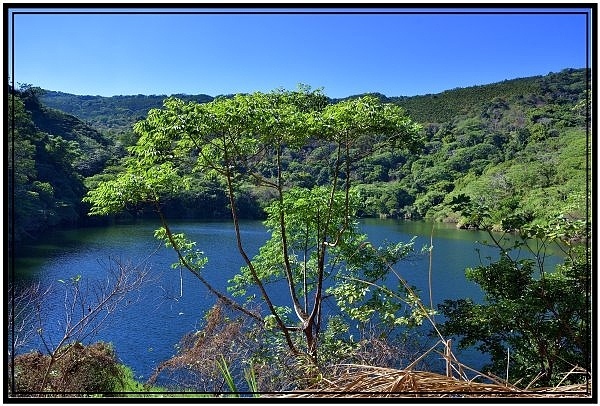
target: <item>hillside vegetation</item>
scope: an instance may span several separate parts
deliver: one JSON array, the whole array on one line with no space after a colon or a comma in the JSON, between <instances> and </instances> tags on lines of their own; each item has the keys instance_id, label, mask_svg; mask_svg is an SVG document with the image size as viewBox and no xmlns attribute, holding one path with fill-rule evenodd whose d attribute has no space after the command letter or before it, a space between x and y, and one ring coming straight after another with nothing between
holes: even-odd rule
<instances>
[{"instance_id":1,"label":"hillside vegetation","mask_svg":"<svg viewBox=\"0 0 600 406\"><path fill-rule=\"evenodd\" d=\"M462 194L481 201L500 217L506 212L519 212L527 216L547 218L562 215L584 219L587 200L586 188L589 180L589 141L586 129L590 97L587 93L589 74L585 69L568 69L558 73L511 80L493 84L449 90L438 94L409 97L391 97L375 94L381 101L394 103L404 108L410 117L423 125L424 148L419 153L409 153L380 145L374 153L355 162L354 183L363 200L362 215L412 219L427 218L469 226L468 222L452 209L452 200ZM119 167L118 159L125 154L125 148L137 142L132 130L133 124L146 116L150 109L161 107L165 96L80 96L28 87L12 95L15 109L15 198L19 203L15 209L17 237L58 224L73 224L83 220L86 209L80 201L88 188L111 176ZM170 201L165 211L182 217L209 218L227 218L230 214L223 191L213 180L198 174L191 189ZM330 177L326 163L333 159L331 146L314 143L301 151L283 150L282 163L289 171L293 185L305 187L328 184ZM239 210L245 218L264 217L263 209L273 197L265 190L247 184ZM185 101L209 102L214 98L206 95L177 95Z\"/></svg>"},{"instance_id":2,"label":"hillside vegetation","mask_svg":"<svg viewBox=\"0 0 600 406\"><path fill-rule=\"evenodd\" d=\"M591 368L590 311L591 268L589 244L576 243L590 237L590 100L588 71L570 69L558 73L410 98L370 94L335 100L303 84L297 89L219 97L200 103L191 96L165 98L160 108L149 108L149 97L88 98L90 108L69 115L44 103L50 93L29 86L9 94L9 207L11 238L30 238L50 227L80 224L89 215L131 218L151 216L161 221L153 236L178 255L172 267L188 273L218 301L195 330L183 338L174 356L158 365L148 384L161 377L173 381L175 390L223 391L225 381L233 393L243 377L252 391L327 390L347 365L389 366L421 363L434 347L413 361L413 355L425 333L420 327L428 320L444 349L448 378L452 361L450 336L462 348L472 347L490 356L489 375L463 376L465 381L485 380L528 388L587 384ZM393 267L415 254L414 239L376 247L360 232L358 218L366 216L437 220L487 231L499 257L480 258L480 265L465 270L466 278L482 287L482 304L465 297L426 307L415 290ZM78 296L86 292L80 274L65 283L65 326L69 326L55 348L44 343L48 358L32 352L21 358L13 386L60 393L82 355L90 350L106 365L114 365L114 353L106 346L85 348L80 344L98 313L111 313L118 302L145 283L147 270L115 263L115 283L95 291L91 306ZM203 269L208 259L184 233L174 233L168 223L177 217L231 219L239 252L245 264L228 281L227 291L217 289ZM27 310L20 330L35 332L43 341L47 331L35 288L13 298ZM240 219L262 218L270 236L251 259L241 235ZM108 376L77 379L92 393L125 388L132 375L116 366ZM554 247L564 254L563 262L552 267L546 259ZM61 373L67 354L79 358ZM437 325L431 316L442 313L445 322ZM60 94L61 98L77 103L79 96ZM46 364L40 377L35 367ZM286 299L274 301L283 291Z\"/></svg>"},{"instance_id":3,"label":"hillside vegetation","mask_svg":"<svg viewBox=\"0 0 600 406\"><path fill-rule=\"evenodd\" d=\"M8 133L8 151L9 163L8 192L12 199L8 202L9 216L12 220L9 235L18 241L24 238L34 238L36 234L54 226L70 226L80 223L86 216L81 200L86 191L84 179L102 171L111 159L124 153L115 146L113 141L98 131L86 125L76 117L43 106L38 99L38 90L30 88L9 95L9 114L11 127Z\"/></svg>"}]
</instances>

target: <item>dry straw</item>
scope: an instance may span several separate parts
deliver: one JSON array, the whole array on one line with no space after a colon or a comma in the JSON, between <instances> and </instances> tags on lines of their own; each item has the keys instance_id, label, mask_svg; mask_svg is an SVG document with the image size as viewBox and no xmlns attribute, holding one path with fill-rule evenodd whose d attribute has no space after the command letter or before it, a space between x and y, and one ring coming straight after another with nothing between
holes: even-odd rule
<instances>
[{"instance_id":1,"label":"dry straw","mask_svg":"<svg viewBox=\"0 0 600 406\"><path fill-rule=\"evenodd\" d=\"M481 383L424 371L403 370L364 365L349 364L340 366L343 370L333 379L325 379L316 387L300 392L282 395L287 398L384 398L405 397L409 398L424 397L449 398L466 397L474 397L515 398L519 397L534 398L584 398L591 397L591 386L585 384L547 388L538 388L534 390L523 390L504 383ZM491 380L495 378L479 375Z\"/></svg>"}]
</instances>

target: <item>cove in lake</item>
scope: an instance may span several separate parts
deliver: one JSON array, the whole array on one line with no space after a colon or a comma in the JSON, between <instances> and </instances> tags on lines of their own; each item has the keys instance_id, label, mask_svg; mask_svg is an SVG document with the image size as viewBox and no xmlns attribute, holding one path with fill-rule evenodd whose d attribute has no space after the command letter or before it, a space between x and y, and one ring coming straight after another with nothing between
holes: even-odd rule
<instances>
[{"instance_id":1,"label":"cove in lake","mask_svg":"<svg viewBox=\"0 0 600 406\"><path fill-rule=\"evenodd\" d=\"M170 267L177 260L174 251L160 246L153 236L157 223L145 221L132 224L123 224L100 228L86 228L52 232L33 245L21 245L16 252L14 266L15 278L24 283L40 282L44 286L54 286L57 293L62 292L59 280L66 280L80 274L83 280L104 280L112 258L124 262L138 263L146 258L153 280L130 300L124 301L93 341L112 342L120 360L133 369L135 376L142 381L148 378L156 366L176 353L176 347L182 337L202 325L204 313L215 303L215 299L198 280L188 273ZM416 235L415 250L429 244L433 230L432 283L431 296L434 306L446 299L472 298L475 302L483 301L483 294L478 285L465 279L464 268L480 265L480 258L497 256L496 250L478 243L489 239L486 232L458 230L451 224L370 219L360 221L360 227L374 245L390 242L408 241ZM226 292L227 282L244 264L237 250L233 226L229 223L217 222L173 222L173 232L185 232L209 258L202 274L219 290ZM395 269L409 284L418 288L424 305L429 305L429 255L417 255L396 265ZM242 238L249 255L253 256L269 236L261 222L250 221L241 223ZM58 323L64 316L63 295L57 294L52 296L46 308L46 319ZM462 362L477 370L489 360L475 351L457 352ZM275 305L286 305L284 289L280 297L274 296ZM33 341L20 352L41 348L40 342Z\"/></svg>"}]
</instances>

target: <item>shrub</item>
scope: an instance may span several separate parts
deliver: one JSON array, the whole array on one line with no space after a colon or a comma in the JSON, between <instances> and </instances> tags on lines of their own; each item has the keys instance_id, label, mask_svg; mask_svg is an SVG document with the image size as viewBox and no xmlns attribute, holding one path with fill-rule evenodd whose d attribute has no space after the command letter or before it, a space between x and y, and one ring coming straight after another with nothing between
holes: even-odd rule
<instances>
[{"instance_id":1,"label":"shrub","mask_svg":"<svg viewBox=\"0 0 600 406\"><path fill-rule=\"evenodd\" d=\"M64 347L54 354L54 358L36 351L23 354L14 357L14 370L9 371L9 392L15 396L49 395L60 396L65 396L69 394L92 395L110 392L114 392L117 386L123 387L124 369L120 367L113 349L108 343L99 342L86 346L77 342Z\"/></svg>"}]
</instances>

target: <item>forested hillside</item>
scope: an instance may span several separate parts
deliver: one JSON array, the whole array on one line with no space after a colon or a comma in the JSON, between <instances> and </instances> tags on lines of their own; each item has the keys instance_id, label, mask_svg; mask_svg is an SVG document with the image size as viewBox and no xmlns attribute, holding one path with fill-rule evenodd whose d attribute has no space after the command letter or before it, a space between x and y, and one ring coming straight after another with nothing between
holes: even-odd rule
<instances>
[{"instance_id":1,"label":"forested hillside","mask_svg":"<svg viewBox=\"0 0 600 406\"><path fill-rule=\"evenodd\" d=\"M9 234L17 241L26 238L35 238L35 234L53 226L76 225L86 218L86 208L82 205L81 200L86 191L84 179L102 171L110 159L122 155L124 151L116 147L112 141L96 130L86 125L77 118L59 111L45 107L39 103L37 89L27 88L9 95L9 124L7 155L9 159L8 192L12 197L9 201L9 216L14 222L9 221L10 226L14 225L14 233Z\"/></svg>"},{"instance_id":2,"label":"forested hillside","mask_svg":"<svg viewBox=\"0 0 600 406\"><path fill-rule=\"evenodd\" d=\"M466 195L488 208L494 217L500 218L507 213L519 213L530 218L545 218L561 215L577 218L585 217L587 184L589 173L589 141L586 129L590 97L587 92L590 73L582 69L569 69L544 76L516 79L488 85L449 90L438 94L410 97L390 97L375 93L382 101L395 103L404 108L410 117L423 125L424 148L418 153L403 152L386 145L377 146L375 152L355 162L355 186L363 198L362 215L413 219L426 218L455 222L468 227L470 222L453 211L453 201ZM80 203L87 187L111 176L119 166L118 158L125 155L125 147L135 143L132 125L147 115L149 109L160 107L165 96L77 96L59 92L30 88L14 94L15 124L15 201L19 202L15 209L17 234L30 233L49 225L78 222L85 210ZM191 188L173 197L165 211L185 217L222 218L229 215L225 195L214 181L198 173ZM283 151L281 158L295 185L308 187L329 183L331 175L325 164L333 158L334 150L326 144L316 142L299 152ZM260 217L271 197L267 190L248 184L243 190L239 209L243 217ZM178 95L181 99L207 102L214 99L206 95ZM143 214L133 209L135 215Z\"/></svg>"},{"instance_id":3,"label":"forested hillside","mask_svg":"<svg viewBox=\"0 0 600 406\"><path fill-rule=\"evenodd\" d=\"M59 110L77 117L99 131L105 132L120 133L130 131L133 123L144 118L150 109L161 107L166 95L139 95L106 97L96 96L80 96L57 91L44 91L41 96L41 101L48 107ZM201 103L212 101L214 97L203 95L173 95L186 101L193 100Z\"/></svg>"},{"instance_id":4,"label":"forested hillside","mask_svg":"<svg viewBox=\"0 0 600 406\"><path fill-rule=\"evenodd\" d=\"M417 157L408 157L401 176L397 180L400 188L416 199L411 206L399 210L405 214L452 220L456 217L450 208L452 199L462 193L482 201L493 210L518 211L537 217L550 217L560 214L583 218L585 206L586 166L589 149L586 116L591 96L587 94L586 70L567 70L542 77L520 79L489 85L449 91L433 96L420 96L398 101L410 115L425 125L427 142L423 154Z\"/></svg>"}]
</instances>

